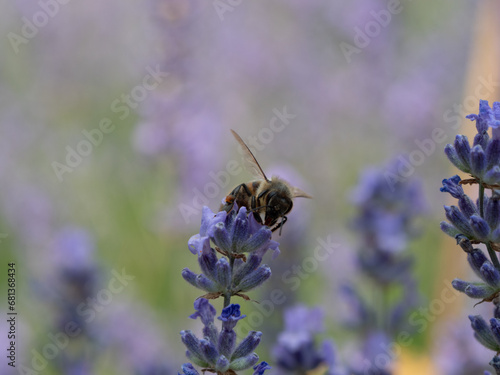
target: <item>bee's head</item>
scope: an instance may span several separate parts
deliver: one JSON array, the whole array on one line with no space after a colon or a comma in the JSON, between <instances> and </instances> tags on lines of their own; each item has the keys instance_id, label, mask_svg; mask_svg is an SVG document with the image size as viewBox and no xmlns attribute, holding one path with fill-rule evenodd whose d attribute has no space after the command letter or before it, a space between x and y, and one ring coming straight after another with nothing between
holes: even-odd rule
<instances>
[{"instance_id":1,"label":"bee's head","mask_svg":"<svg viewBox=\"0 0 500 375\"><path fill-rule=\"evenodd\" d=\"M269 193L267 198L265 224L269 226L275 224L278 218L283 217L292 209L293 203L292 199L288 195L284 194L280 194L275 191Z\"/></svg>"}]
</instances>

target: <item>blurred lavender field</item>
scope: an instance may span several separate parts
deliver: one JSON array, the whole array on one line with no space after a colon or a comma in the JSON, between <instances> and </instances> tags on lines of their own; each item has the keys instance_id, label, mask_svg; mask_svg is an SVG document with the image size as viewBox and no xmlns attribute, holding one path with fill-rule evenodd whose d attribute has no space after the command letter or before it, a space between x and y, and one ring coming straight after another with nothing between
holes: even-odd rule
<instances>
[{"instance_id":1,"label":"blurred lavender field","mask_svg":"<svg viewBox=\"0 0 500 375\"><path fill-rule=\"evenodd\" d=\"M356 362L361 342L344 318L352 309L339 286L355 280L363 296L373 296L372 284L360 281L363 265L357 261L360 239L354 223L367 175L376 171L385 177L419 181L423 197L404 210L419 212L412 235L401 239L402 229L385 217L387 227L380 230L396 249L401 240L414 260L411 271L418 300L412 302L410 314L416 311L410 343L394 355L393 374L477 374L488 368L489 352L473 341L467 316L473 308L449 287L452 278L465 274L465 259L457 248L457 261L443 258L443 249L453 243L438 230L446 200L439 191L442 179L453 175L442 150L460 132L467 132L464 115L477 112L479 99L498 96L498 71L484 70L476 77L480 90L470 89L467 71L480 56L473 54L477 3L463 0L426 2L406 0L305 1L149 0L141 2L107 1L20 0L1 3L0 113L2 132L0 139L0 257L3 269L15 261L17 273L17 369L10 368L4 355L0 363L0 374L15 374L21 365L44 374L176 374L187 361L179 333L182 328L201 333L201 323L190 319L194 300L203 293L182 281L181 269L195 266L197 257L188 250L187 240L199 230L204 204L216 212L222 199L237 185L251 180L229 130L234 128L251 147L267 175L277 174L314 196L314 200L297 200L281 235L272 235L280 244L280 257L266 260L274 276L250 297L260 303L238 300L254 329L264 332L257 354L274 367L272 352L284 327L283 311L299 303L323 308L324 326L317 343L333 338L340 363ZM80 332L60 349L51 337L66 330L68 321L77 321ZM315 259L315 249L325 243L336 245L325 261ZM7 315L7 282L1 282L0 310L2 322ZM453 297L438 310L431 304L449 289ZM283 303L267 306L274 290L284 293ZM7 347L7 324L0 324L2 348ZM403 166L392 176L389 161L396 160ZM51 345L57 349L50 360L43 352ZM388 295L391 304L399 299L401 290ZM219 313L223 302L213 301ZM468 364L457 368L458 359Z\"/></svg>"}]
</instances>

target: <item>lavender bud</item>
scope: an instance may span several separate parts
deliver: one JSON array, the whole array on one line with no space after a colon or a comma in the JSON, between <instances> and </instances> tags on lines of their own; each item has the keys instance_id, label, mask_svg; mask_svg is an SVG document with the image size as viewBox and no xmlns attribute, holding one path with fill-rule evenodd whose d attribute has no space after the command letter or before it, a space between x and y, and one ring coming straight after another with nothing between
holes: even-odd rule
<instances>
[{"instance_id":1,"label":"lavender bud","mask_svg":"<svg viewBox=\"0 0 500 375\"><path fill-rule=\"evenodd\" d=\"M500 167L496 164L494 167L487 171L487 172L484 176L483 180L487 183L493 185L499 184L500 182Z\"/></svg>"},{"instance_id":2,"label":"lavender bud","mask_svg":"<svg viewBox=\"0 0 500 375\"><path fill-rule=\"evenodd\" d=\"M198 263L199 261L200 268L205 276L207 276L210 280L215 281L216 279L216 271L217 257L214 250L210 248L208 251L204 251L198 258Z\"/></svg>"},{"instance_id":3,"label":"lavender bud","mask_svg":"<svg viewBox=\"0 0 500 375\"><path fill-rule=\"evenodd\" d=\"M486 221L479 216L473 214L470 218L470 223L473 229L476 238L477 238L484 241L487 240L488 236L490 232L490 228Z\"/></svg>"},{"instance_id":4,"label":"lavender bud","mask_svg":"<svg viewBox=\"0 0 500 375\"><path fill-rule=\"evenodd\" d=\"M465 172L470 173L470 146L468 140L468 138L464 135L457 135L454 143L454 147L458 156L458 157L462 164L466 167L467 171Z\"/></svg>"},{"instance_id":5,"label":"lavender bud","mask_svg":"<svg viewBox=\"0 0 500 375\"><path fill-rule=\"evenodd\" d=\"M484 173L486 170L487 163L486 158L486 156L481 146L477 145L472 148L471 153L471 174L475 176L481 177Z\"/></svg>"},{"instance_id":6,"label":"lavender bud","mask_svg":"<svg viewBox=\"0 0 500 375\"><path fill-rule=\"evenodd\" d=\"M231 362L230 368L236 371L244 370L249 368L253 366L258 362L259 358L258 354L253 353L245 357L242 357L238 358Z\"/></svg>"},{"instance_id":7,"label":"lavender bud","mask_svg":"<svg viewBox=\"0 0 500 375\"><path fill-rule=\"evenodd\" d=\"M456 236L460 234L460 231L456 228L447 222L443 221L440 223L440 227L442 231L451 237L455 238Z\"/></svg>"},{"instance_id":8,"label":"lavender bud","mask_svg":"<svg viewBox=\"0 0 500 375\"><path fill-rule=\"evenodd\" d=\"M467 165L463 163L460 159L456 150L455 147L448 143L445 147L445 153L448 158L452 164L462 171L467 173L471 172Z\"/></svg>"},{"instance_id":9,"label":"lavender bud","mask_svg":"<svg viewBox=\"0 0 500 375\"><path fill-rule=\"evenodd\" d=\"M244 277L240 284L236 286L236 290L243 292L248 291L257 287L266 281L271 275L271 269L267 265L263 265L253 272Z\"/></svg>"},{"instance_id":10,"label":"lavender bud","mask_svg":"<svg viewBox=\"0 0 500 375\"><path fill-rule=\"evenodd\" d=\"M496 318L491 318L493 319L490 319L491 330L493 334L493 336L497 344L500 346L500 320Z\"/></svg>"},{"instance_id":11,"label":"lavender bud","mask_svg":"<svg viewBox=\"0 0 500 375\"><path fill-rule=\"evenodd\" d=\"M249 224L248 220L246 216L246 208L242 207L239 212L234 222L232 230L232 236L233 242L232 247L232 251L237 253L242 252L240 250L247 239L249 234Z\"/></svg>"},{"instance_id":12,"label":"lavender bud","mask_svg":"<svg viewBox=\"0 0 500 375\"><path fill-rule=\"evenodd\" d=\"M474 146L479 145L481 146L484 151L487 147L489 142L489 135L486 130L481 132L477 133L475 136L473 144Z\"/></svg>"},{"instance_id":13,"label":"lavender bud","mask_svg":"<svg viewBox=\"0 0 500 375\"><path fill-rule=\"evenodd\" d=\"M232 358L238 358L247 356L255 350L259 344L261 340L262 333L255 331L250 331L247 336L238 346L235 350Z\"/></svg>"},{"instance_id":14,"label":"lavender bud","mask_svg":"<svg viewBox=\"0 0 500 375\"><path fill-rule=\"evenodd\" d=\"M198 287L196 280L197 276L197 274L196 274L187 268L184 268L182 271L182 276L187 282L196 287Z\"/></svg>"},{"instance_id":15,"label":"lavender bud","mask_svg":"<svg viewBox=\"0 0 500 375\"><path fill-rule=\"evenodd\" d=\"M217 277L217 281L223 289L226 289L230 287L231 281L231 269L229 264L226 258L220 258L217 263L216 273Z\"/></svg>"},{"instance_id":16,"label":"lavender bud","mask_svg":"<svg viewBox=\"0 0 500 375\"><path fill-rule=\"evenodd\" d=\"M230 367L230 363L228 359L223 355L221 355L218 359L215 365L215 370L221 373L225 373Z\"/></svg>"},{"instance_id":17,"label":"lavender bud","mask_svg":"<svg viewBox=\"0 0 500 375\"><path fill-rule=\"evenodd\" d=\"M496 229L497 227L500 222L500 202L498 197L494 196L489 199L485 209L485 218L489 225L491 229Z\"/></svg>"},{"instance_id":18,"label":"lavender bud","mask_svg":"<svg viewBox=\"0 0 500 375\"><path fill-rule=\"evenodd\" d=\"M468 296L472 298L479 299L483 299L491 297L495 290L491 287L487 285L478 283L474 284L470 283L465 289L464 293Z\"/></svg>"},{"instance_id":19,"label":"lavender bud","mask_svg":"<svg viewBox=\"0 0 500 375\"><path fill-rule=\"evenodd\" d=\"M480 270L482 277L482 278L487 284L496 289L500 289L500 272L488 261L483 264Z\"/></svg>"},{"instance_id":20,"label":"lavender bud","mask_svg":"<svg viewBox=\"0 0 500 375\"><path fill-rule=\"evenodd\" d=\"M259 250L268 245L271 239L272 233L269 228L263 226L254 234L253 234L239 250L239 252L253 252Z\"/></svg>"},{"instance_id":21,"label":"lavender bud","mask_svg":"<svg viewBox=\"0 0 500 375\"><path fill-rule=\"evenodd\" d=\"M461 292L465 292L466 287L469 286L470 283L460 279L454 279L452 282L452 284L453 288Z\"/></svg>"},{"instance_id":22,"label":"lavender bud","mask_svg":"<svg viewBox=\"0 0 500 375\"><path fill-rule=\"evenodd\" d=\"M213 239L215 244L221 249L227 252L231 252L231 239L224 223L220 222L216 224L215 225L213 229Z\"/></svg>"},{"instance_id":23,"label":"lavender bud","mask_svg":"<svg viewBox=\"0 0 500 375\"><path fill-rule=\"evenodd\" d=\"M201 339L200 342L200 348L205 360L209 363L213 365L216 363L219 356L218 352L215 346L210 341L205 339Z\"/></svg>"},{"instance_id":24,"label":"lavender bud","mask_svg":"<svg viewBox=\"0 0 500 375\"><path fill-rule=\"evenodd\" d=\"M198 371L195 369L191 363L187 363L182 365L182 369L184 373L184 375L199 375Z\"/></svg>"},{"instance_id":25,"label":"lavender bud","mask_svg":"<svg viewBox=\"0 0 500 375\"><path fill-rule=\"evenodd\" d=\"M480 270L484 263L489 261L488 260L482 251L478 249L474 249L473 251L469 253L467 257L469 264L476 275L478 275L481 279L481 272Z\"/></svg>"},{"instance_id":26,"label":"lavender bud","mask_svg":"<svg viewBox=\"0 0 500 375\"><path fill-rule=\"evenodd\" d=\"M469 318L471 322L472 327L475 332L475 336L478 341L483 345L488 348L496 351L500 350L500 346L497 343L492 333L485 320L481 316L477 315L470 315Z\"/></svg>"},{"instance_id":27,"label":"lavender bud","mask_svg":"<svg viewBox=\"0 0 500 375\"><path fill-rule=\"evenodd\" d=\"M451 223L463 234L471 238L473 232L472 228L469 223L467 219L461 211L455 206L444 206L446 216Z\"/></svg>"},{"instance_id":28,"label":"lavender bud","mask_svg":"<svg viewBox=\"0 0 500 375\"><path fill-rule=\"evenodd\" d=\"M496 243L500 242L500 227L498 227L491 233L490 238L490 240L495 243Z\"/></svg>"},{"instance_id":29,"label":"lavender bud","mask_svg":"<svg viewBox=\"0 0 500 375\"><path fill-rule=\"evenodd\" d=\"M234 285L238 285L244 277L258 268L262 261L262 256L258 252L254 252L248 257L246 262L241 265L235 272L233 278Z\"/></svg>"},{"instance_id":30,"label":"lavender bud","mask_svg":"<svg viewBox=\"0 0 500 375\"><path fill-rule=\"evenodd\" d=\"M200 342L197 337L193 334L191 330L184 330L180 332L182 341L192 356L199 360L204 361L204 357L202 351L201 352Z\"/></svg>"},{"instance_id":31,"label":"lavender bud","mask_svg":"<svg viewBox=\"0 0 500 375\"><path fill-rule=\"evenodd\" d=\"M208 278L205 275L201 274L197 276L196 281L196 287L211 293L217 292L219 291L219 287L216 282L213 281Z\"/></svg>"},{"instance_id":32,"label":"lavender bud","mask_svg":"<svg viewBox=\"0 0 500 375\"><path fill-rule=\"evenodd\" d=\"M211 365L204 359L201 359L188 350L187 352L186 350L186 357L192 362L197 365L203 367L207 367Z\"/></svg>"},{"instance_id":33,"label":"lavender bud","mask_svg":"<svg viewBox=\"0 0 500 375\"><path fill-rule=\"evenodd\" d=\"M236 335L235 331L231 330L227 330L223 329L219 336L218 348L218 352L227 358L231 358L232 355L236 345Z\"/></svg>"},{"instance_id":34,"label":"lavender bud","mask_svg":"<svg viewBox=\"0 0 500 375\"><path fill-rule=\"evenodd\" d=\"M464 293L471 298L480 299L491 297L495 290L491 287L482 283L472 283L464 281L459 279L452 280L452 286L457 290Z\"/></svg>"},{"instance_id":35,"label":"lavender bud","mask_svg":"<svg viewBox=\"0 0 500 375\"><path fill-rule=\"evenodd\" d=\"M486 149L486 158L488 169L492 168L492 167L497 165L500 164L500 140L496 139L492 139L489 143Z\"/></svg>"},{"instance_id":36,"label":"lavender bud","mask_svg":"<svg viewBox=\"0 0 500 375\"><path fill-rule=\"evenodd\" d=\"M466 217L470 217L471 215L478 214L477 207L474 203L470 198L469 196L465 195L463 195L463 196L459 198L458 203L460 209Z\"/></svg>"},{"instance_id":37,"label":"lavender bud","mask_svg":"<svg viewBox=\"0 0 500 375\"><path fill-rule=\"evenodd\" d=\"M497 375L500 374L500 358L497 354L489 363L489 365L490 365L494 368Z\"/></svg>"}]
</instances>

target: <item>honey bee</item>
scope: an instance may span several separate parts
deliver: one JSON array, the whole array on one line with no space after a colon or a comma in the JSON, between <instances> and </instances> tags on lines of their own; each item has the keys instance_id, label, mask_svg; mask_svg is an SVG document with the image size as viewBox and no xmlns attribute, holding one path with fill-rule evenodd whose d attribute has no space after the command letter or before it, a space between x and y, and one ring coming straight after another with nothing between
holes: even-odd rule
<instances>
[{"instance_id":1,"label":"honey bee","mask_svg":"<svg viewBox=\"0 0 500 375\"><path fill-rule=\"evenodd\" d=\"M246 207L249 211L253 213L255 218L259 223L270 227L273 232L280 228L280 235L283 226L287 220L287 215L291 210L293 206L293 199L297 197L312 198L312 197L300 189L292 186L287 182L274 175L270 180L264 172L251 151L238 134L233 129L231 131L233 135L242 148L244 153L245 159L252 174L259 179L237 185L225 199L220 209L228 212L232 209L235 202L240 207Z\"/></svg>"}]
</instances>

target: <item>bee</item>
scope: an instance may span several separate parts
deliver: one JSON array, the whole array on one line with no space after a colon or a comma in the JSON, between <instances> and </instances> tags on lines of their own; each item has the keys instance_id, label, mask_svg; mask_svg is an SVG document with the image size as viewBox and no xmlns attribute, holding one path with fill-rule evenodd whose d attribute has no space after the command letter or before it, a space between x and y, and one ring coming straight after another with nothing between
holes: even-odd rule
<instances>
[{"instance_id":1,"label":"bee","mask_svg":"<svg viewBox=\"0 0 500 375\"><path fill-rule=\"evenodd\" d=\"M244 153L245 159L251 172L259 179L237 185L226 197L219 210L231 211L235 203L240 207L246 207L254 216L259 223L270 227L273 232L280 228L280 235L283 226L287 220L287 215L291 210L293 206L293 199L298 197L309 198L313 198L300 189L292 186L287 182L274 175L270 180L264 172L253 154L238 134L233 129L231 131L233 135L242 148Z\"/></svg>"}]
</instances>

